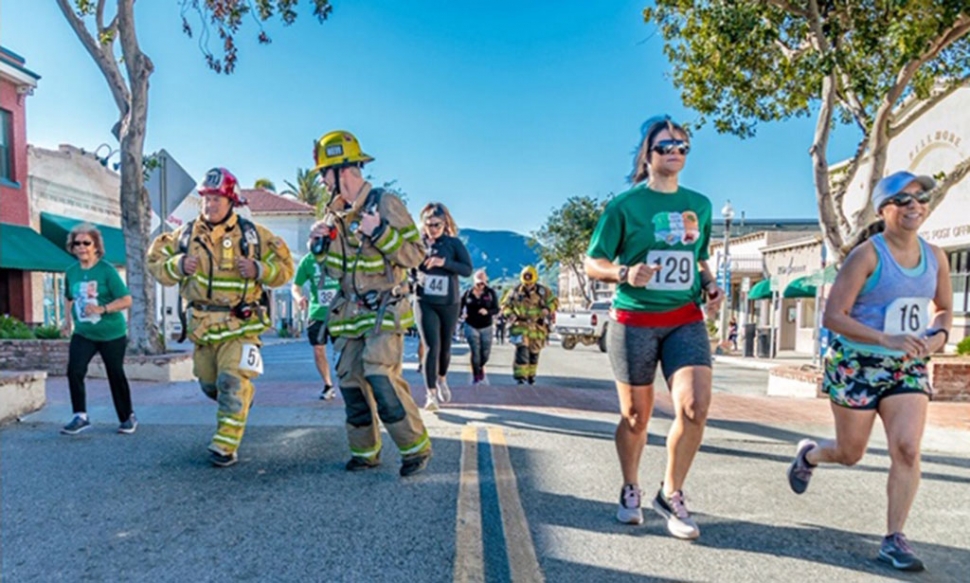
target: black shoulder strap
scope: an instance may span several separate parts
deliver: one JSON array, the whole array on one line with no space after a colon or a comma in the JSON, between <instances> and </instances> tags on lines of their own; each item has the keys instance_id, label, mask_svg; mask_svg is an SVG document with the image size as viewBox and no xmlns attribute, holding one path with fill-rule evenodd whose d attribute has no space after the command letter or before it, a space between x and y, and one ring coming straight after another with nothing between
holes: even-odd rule
<instances>
[{"instance_id":1,"label":"black shoulder strap","mask_svg":"<svg viewBox=\"0 0 970 583\"><path fill-rule=\"evenodd\" d=\"M385 190L381 188L372 188L369 192L362 208L368 213L371 209L376 210L380 204Z\"/></svg>"},{"instance_id":2,"label":"black shoulder strap","mask_svg":"<svg viewBox=\"0 0 970 583\"><path fill-rule=\"evenodd\" d=\"M194 227L194 219L187 222L179 236L178 241L178 252L182 254L186 253L188 250L189 244Z\"/></svg>"},{"instance_id":3,"label":"black shoulder strap","mask_svg":"<svg viewBox=\"0 0 970 583\"><path fill-rule=\"evenodd\" d=\"M253 257L257 260L261 258L261 242L259 232L254 223L242 217L238 217L238 223L242 232L242 236L240 242L240 250L244 257L250 257L249 253L250 245L256 251Z\"/></svg>"}]
</instances>

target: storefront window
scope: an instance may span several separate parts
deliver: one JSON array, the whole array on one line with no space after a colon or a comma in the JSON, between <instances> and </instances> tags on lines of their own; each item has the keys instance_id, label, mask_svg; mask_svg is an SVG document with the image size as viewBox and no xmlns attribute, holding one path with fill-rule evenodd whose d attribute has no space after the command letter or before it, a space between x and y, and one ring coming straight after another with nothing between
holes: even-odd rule
<instances>
[{"instance_id":1,"label":"storefront window","mask_svg":"<svg viewBox=\"0 0 970 583\"><path fill-rule=\"evenodd\" d=\"M954 251L949 255L950 263L951 278L953 290L953 310L955 314L966 314L970 311L970 271L970 250Z\"/></svg>"},{"instance_id":2,"label":"storefront window","mask_svg":"<svg viewBox=\"0 0 970 583\"><path fill-rule=\"evenodd\" d=\"M59 274L44 273L43 278L43 288L44 324L60 326L62 322L64 307L62 288L63 288L63 276Z\"/></svg>"},{"instance_id":3,"label":"storefront window","mask_svg":"<svg viewBox=\"0 0 970 583\"><path fill-rule=\"evenodd\" d=\"M12 148L12 115L9 111L0 109L0 178L9 181L14 181L13 171Z\"/></svg>"},{"instance_id":4,"label":"storefront window","mask_svg":"<svg viewBox=\"0 0 970 583\"><path fill-rule=\"evenodd\" d=\"M801 317L798 327L805 329L814 329L815 325L816 313L815 307L816 301L813 299L803 299L800 301Z\"/></svg>"}]
</instances>

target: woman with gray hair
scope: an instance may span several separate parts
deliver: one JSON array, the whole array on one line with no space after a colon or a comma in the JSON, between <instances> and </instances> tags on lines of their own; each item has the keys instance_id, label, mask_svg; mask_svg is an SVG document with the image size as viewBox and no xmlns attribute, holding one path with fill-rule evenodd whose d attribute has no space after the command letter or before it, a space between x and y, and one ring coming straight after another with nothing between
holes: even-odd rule
<instances>
[{"instance_id":1,"label":"woman with gray hair","mask_svg":"<svg viewBox=\"0 0 970 583\"><path fill-rule=\"evenodd\" d=\"M103 238L99 230L91 224L83 223L74 227L68 235L67 249L79 260L65 271L65 314L64 333L70 336L69 356L67 373L74 417L60 432L64 434L75 435L89 428L91 424L86 411L86 397L85 380L90 362L96 353L102 356L115 408L120 423L118 433L134 434L138 422L133 412L129 385L123 368L127 342L127 324L122 312L131 306L132 300L129 290L115 268L103 260L105 252Z\"/></svg>"},{"instance_id":2,"label":"woman with gray hair","mask_svg":"<svg viewBox=\"0 0 970 583\"><path fill-rule=\"evenodd\" d=\"M485 372L485 366L489 359L493 334L493 317L499 313L498 297L494 289L488 286L488 278L484 269L479 269L473 276L474 285L464 292L461 301L461 308L465 315L464 324L464 333L470 349L470 358L473 375L473 385L488 384Z\"/></svg>"}]
</instances>

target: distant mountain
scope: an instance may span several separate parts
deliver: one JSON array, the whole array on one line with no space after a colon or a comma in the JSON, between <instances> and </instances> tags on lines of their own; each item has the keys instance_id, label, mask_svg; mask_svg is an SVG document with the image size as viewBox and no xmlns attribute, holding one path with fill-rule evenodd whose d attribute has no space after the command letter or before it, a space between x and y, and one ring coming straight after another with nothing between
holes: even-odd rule
<instances>
[{"instance_id":1,"label":"distant mountain","mask_svg":"<svg viewBox=\"0 0 970 583\"><path fill-rule=\"evenodd\" d=\"M545 273L540 265L537 251L528 244L529 237L510 231L484 231L466 228L460 230L459 237L465 244L470 254L475 269L485 268L493 286L503 287L509 283L518 280L518 276L522 268L527 265L535 265L540 271L540 279L545 283L554 287L557 282L558 274Z\"/></svg>"}]
</instances>

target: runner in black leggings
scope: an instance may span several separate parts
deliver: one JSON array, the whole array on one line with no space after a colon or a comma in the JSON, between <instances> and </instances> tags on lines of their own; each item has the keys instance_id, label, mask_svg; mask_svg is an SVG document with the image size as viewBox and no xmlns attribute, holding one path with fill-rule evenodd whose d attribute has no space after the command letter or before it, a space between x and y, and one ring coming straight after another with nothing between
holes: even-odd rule
<instances>
[{"instance_id":1,"label":"runner in black leggings","mask_svg":"<svg viewBox=\"0 0 970 583\"><path fill-rule=\"evenodd\" d=\"M439 401L444 402L450 401L451 394L446 377L450 362L451 342L460 313L460 298L458 276L468 277L473 272L469 254L463 243L457 238L457 228L453 219L445 206L439 203L430 203L421 212L423 234L428 250L426 259L419 267L417 294L417 310L422 341L426 348L423 370L427 389L426 409L432 411L437 410Z\"/></svg>"}]
</instances>

